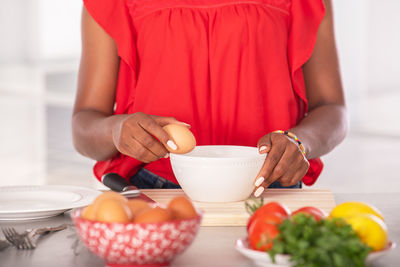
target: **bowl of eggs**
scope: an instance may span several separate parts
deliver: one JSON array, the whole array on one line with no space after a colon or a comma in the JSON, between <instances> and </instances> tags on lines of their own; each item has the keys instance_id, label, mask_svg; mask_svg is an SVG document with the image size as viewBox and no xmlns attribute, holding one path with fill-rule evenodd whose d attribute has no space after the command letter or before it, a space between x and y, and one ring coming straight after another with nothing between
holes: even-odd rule
<instances>
[{"instance_id":1,"label":"bowl of eggs","mask_svg":"<svg viewBox=\"0 0 400 267\"><path fill-rule=\"evenodd\" d=\"M76 209L72 212L71 216L81 239L88 249L101 258L105 260L107 266L169 266L174 257L185 251L193 241L201 224L202 212L195 208L187 198L177 197L173 199L166 206L156 203L148 203L142 200L136 199L129 200L120 194L113 192L106 192L97 197L92 204L84 208Z\"/></svg>"}]
</instances>

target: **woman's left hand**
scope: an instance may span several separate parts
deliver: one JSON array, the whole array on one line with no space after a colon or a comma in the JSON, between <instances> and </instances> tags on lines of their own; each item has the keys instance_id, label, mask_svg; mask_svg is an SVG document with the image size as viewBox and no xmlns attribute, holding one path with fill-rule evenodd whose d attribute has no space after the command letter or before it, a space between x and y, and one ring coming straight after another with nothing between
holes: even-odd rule
<instances>
[{"instance_id":1,"label":"woman's left hand","mask_svg":"<svg viewBox=\"0 0 400 267\"><path fill-rule=\"evenodd\" d=\"M257 144L260 153L268 153L264 163L255 181L256 188L253 195L256 197L260 196L264 189L277 180L283 186L291 186L297 184L304 176L307 172L309 167L309 163L296 142L284 134L272 132L262 137Z\"/></svg>"}]
</instances>

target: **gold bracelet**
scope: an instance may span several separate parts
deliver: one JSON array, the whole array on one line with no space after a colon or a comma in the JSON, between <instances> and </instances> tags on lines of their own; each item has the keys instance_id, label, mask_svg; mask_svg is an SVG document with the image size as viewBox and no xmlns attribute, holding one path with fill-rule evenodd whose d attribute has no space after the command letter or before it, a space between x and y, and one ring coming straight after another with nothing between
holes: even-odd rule
<instances>
[{"instance_id":1,"label":"gold bracelet","mask_svg":"<svg viewBox=\"0 0 400 267\"><path fill-rule=\"evenodd\" d=\"M300 149L304 156L306 153L305 148L301 141L300 141L296 135L291 132L287 131L277 130L272 133L278 133L283 134L294 140L298 145Z\"/></svg>"}]
</instances>

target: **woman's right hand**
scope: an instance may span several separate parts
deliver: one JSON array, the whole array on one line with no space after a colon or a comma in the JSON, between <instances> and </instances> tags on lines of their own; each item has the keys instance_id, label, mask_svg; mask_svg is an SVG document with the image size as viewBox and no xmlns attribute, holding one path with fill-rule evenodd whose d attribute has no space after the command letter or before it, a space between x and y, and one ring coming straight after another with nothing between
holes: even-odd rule
<instances>
[{"instance_id":1,"label":"woman's right hand","mask_svg":"<svg viewBox=\"0 0 400 267\"><path fill-rule=\"evenodd\" d=\"M162 127L168 124L181 124L187 127L191 127L187 124L179 121L172 117L163 117L154 115L150 115L140 112L127 115L121 115L121 119L117 121L117 122L112 129L112 136L115 147L122 154L127 155L145 163L153 162L161 158L168 158L168 152L166 145L173 150L177 150L177 145L171 140L168 134L164 131Z\"/></svg>"}]
</instances>

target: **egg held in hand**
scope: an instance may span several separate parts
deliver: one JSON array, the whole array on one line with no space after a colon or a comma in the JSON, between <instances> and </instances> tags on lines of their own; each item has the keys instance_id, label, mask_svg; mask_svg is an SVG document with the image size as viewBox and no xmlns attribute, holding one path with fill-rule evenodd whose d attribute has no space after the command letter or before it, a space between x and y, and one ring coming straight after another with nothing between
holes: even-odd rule
<instances>
[{"instance_id":1,"label":"egg held in hand","mask_svg":"<svg viewBox=\"0 0 400 267\"><path fill-rule=\"evenodd\" d=\"M168 134L174 143L176 144L177 148L178 149L174 150L168 146L166 148L172 153L180 154L184 154L189 152L195 148L196 144L196 140L194 136L190 130L186 127L182 125L176 124L169 124L163 127L163 128Z\"/></svg>"}]
</instances>

